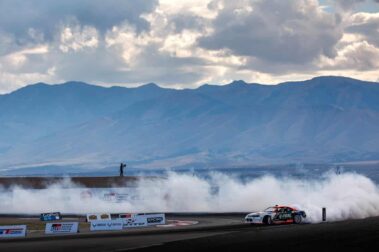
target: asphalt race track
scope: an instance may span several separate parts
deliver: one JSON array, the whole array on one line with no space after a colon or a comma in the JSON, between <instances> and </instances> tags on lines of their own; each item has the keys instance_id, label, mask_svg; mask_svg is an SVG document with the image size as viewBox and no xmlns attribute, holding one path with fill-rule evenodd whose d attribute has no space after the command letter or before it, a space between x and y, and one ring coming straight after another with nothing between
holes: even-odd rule
<instances>
[{"instance_id":1,"label":"asphalt race track","mask_svg":"<svg viewBox=\"0 0 379 252\"><path fill-rule=\"evenodd\" d=\"M169 227L135 229L118 232L104 232L94 233L84 232L77 235L55 236L50 237L39 235L29 236L23 239L0 239L0 251L52 251L56 252L63 251L127 251L131 250L142 251L197 251L201 250L230 251L270 251L274 250L287 251L303 251L307 250L316 251L335 251L343 249L345 251L379 251L379 217L370 218L359 220L352 220L330 223L294 225L276 225L272 226L248 225L242 223L243 215L239 214L225 214L219 215L208 214L204 215L169 215L167 220L198 221L195 225Z\"/></svg>"}]
</instances>

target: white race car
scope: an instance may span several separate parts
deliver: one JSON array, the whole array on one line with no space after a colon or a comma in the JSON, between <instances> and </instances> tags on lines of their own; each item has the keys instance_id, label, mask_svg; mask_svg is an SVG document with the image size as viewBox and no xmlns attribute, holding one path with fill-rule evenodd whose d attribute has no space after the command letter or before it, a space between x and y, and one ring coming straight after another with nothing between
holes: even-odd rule
<instances>
[{"instance_id":1,"label":"white race car","mask_svg":"<svg viewBox=\"0 0 379 252\"><path fill-rule=\"evenodd\" d=\"M248 214L245 218L245 223L256 224L264 224L268 225L275 224L282 224L293 223L298 224L302 223L306 216L305 212L292 207L284 206L280 206L276 205L276 206L268 208L261 212L256 212Z\"/></svg>"}]
</instances>

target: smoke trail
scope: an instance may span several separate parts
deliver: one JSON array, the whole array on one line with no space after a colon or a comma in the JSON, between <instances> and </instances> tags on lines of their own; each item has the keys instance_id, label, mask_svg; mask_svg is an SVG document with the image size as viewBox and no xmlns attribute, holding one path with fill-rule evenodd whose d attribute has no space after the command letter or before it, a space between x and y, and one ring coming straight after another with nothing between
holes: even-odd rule
<instances>
[{"instance_id":1,"label":"smoke trail","mask_svg":"<svg viewBox=\"0 0 379 252\"><path fill-rule=\"evenodd\" d=\"M368 178L362 175L351 173L337 175L329 173L316 180L306 180L266 176L243 183L237 179L221 174L213 174L210 179L204 179L195 176L171 173L167 179L155 180L142 180L136 188L95 189L91 190L81 188L67 180L43 190L29 190L14 186L11 190L2 190L0 194L0 213L37 213L55 211L66 213L113 212L244 212L259 211L276 204L295 206L306 211L310 222L317 222L321 221L321 208L326 206L328 214L328 220L340 220L354 218L363 218L373 216L379 216L379 187ZM111 190L117 194L126 196L120 202L108 201L104 198ZM84 193L89 193L91 197L83 197Z\"/></svg>"}]
</instances>

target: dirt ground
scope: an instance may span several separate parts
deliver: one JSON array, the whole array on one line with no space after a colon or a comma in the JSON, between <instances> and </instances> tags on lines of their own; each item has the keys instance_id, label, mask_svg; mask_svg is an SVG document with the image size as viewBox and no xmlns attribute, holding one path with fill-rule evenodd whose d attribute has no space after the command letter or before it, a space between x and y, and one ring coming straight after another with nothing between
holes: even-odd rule
<instances>
[{"instance_id":1,"label":"dirt ground","mask_svg":"<svg viewBox=\"0 0 379 252\"><path fill-rule=\"evenodd\" d=\"M71 182L80 186L90 188L104 188L122 186L131 187L135 186L137 182L141 179L158 179L155 177L147 177L127 176L122 177L70 177ZM37 189L44 189L50 185L58 183L62 183L67 178L59 177L0 177L0 187L7 188L11 187L16 185L24 188Z\"/></svg>"}]
</instances>

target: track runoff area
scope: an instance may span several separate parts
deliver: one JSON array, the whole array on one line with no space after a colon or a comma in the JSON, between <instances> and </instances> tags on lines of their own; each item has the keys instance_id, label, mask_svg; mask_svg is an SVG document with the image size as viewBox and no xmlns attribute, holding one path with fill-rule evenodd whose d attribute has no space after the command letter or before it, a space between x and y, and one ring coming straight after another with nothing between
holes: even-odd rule
<instances>
[{"instance_id":1,"label":"track runoff area","mask_svg":"<svg viewBox=\"0 0 379 252\"><path fill-rule=\"evenodd\" d=\"M49 213L41 213L38 220L36 217L19 216L19 218L3 218L3 222L8 222L9 225L0 225L0 238L24 238L28 236L34 237L38 237L58 235L74 235L80 233L84 233L114 231L120 232L124 230L141 229L148 229L151 231L155 231L159 229L186 228L201 223L194 215L192 219L175 218L171 219L166 219L166 213L119 213L115 214L107 213L89 213L84 216L77 216L73 218L67 215L64 221L60 212L53 212ZM225 225L231 226L244 223L255 224L266 224L270 225L275 223L280 224L296 223L300 225L302 217L306 217L305 212L293 208L277 205L268 209L269 211L257 213L250 213L244 219L241 215L234 219L232 218L227 219L228 221L217 219L215 220L210 218L206 221L201 221L202 227ZM206 216L211 217L211 214L203 214L202 217ZM13 222L21 222L16 225L11 225ZM296 217L300 217L300 221L295 221Z\"/></svg>"},{"instance_id":2,"label":"track runoff area","mask_svg":"<svg viewBox=\"0 0 379 252\"><path fill-rule=\"evenodd\" d=\"M204 214L196 216L183 214L180 216L170 215L171 218L167 219L165 213L119 213L115 214L107 213L91 213L81 216L67 216L63 219L62 213L58 212L42 213L38 216L18 216L4 215L0 220L0 239L11 238L39 237L48 236L70 235L83 234L95 232L101 232L114 231L121 232L125 230L135 230L156 231L160 229L172 229L179 228L184 229L200 223L202 228L208 227L231 226L243 224L265 224L269 225L276 224L303 223L302 218L306 218L305 212L289 207L276 205L276 206L266 209L268 211L247 214L244 219L242 214L229 215L228 218L216 218L217 214ZM326 211L323 207L323 221L326 221ZM300 218L298 222L296 217ZM219 217L224 215L219 214Z\"/></svg>"},{"instance_id":3,"label":"track runoff area","mask_svg":"<svg viewBox=\"0 0 379 252\"><path fill-rule=\"evenodd\" d=\"M51 213L42 213L38 216L24 215L4 215L0 216L0 239L13 238L29 238L48 237L64 235L76 235L94 233L102 233L110 231L119 232L126 232L135 230L154 231L152 230L166 229L196 225L200 221L191 220L186 217L177 216L179 219L167 219L165 213L120 213L116 214L106 213L91 213L84 215L68 215L64 216L57 212Z\"/></svg>"},{"instance_id":4,"label":"track runoff area","mask_svg":"<svg viewBox=\"0 0 379 252\"><path fill-rule=\"evenodd\" d=\"M275 249L297 251L304 251L304 249L319 249L323 251L329 251L342 249L349 251L376 251L379 247L379 216L360 220L349 220L337 222L324 222L317 224L287 224L261 225L245 223L246 213L188 213L184 214L162 213L121 213L117 214L101 213L90 213L86 215L62 215L58 213L44 213L38 216L18 216L4 215L0 216L0 251L127 251L131 250L148 251L195 251L202 249L224 251L271 251Z\"/></svg>"}]
</instances>

